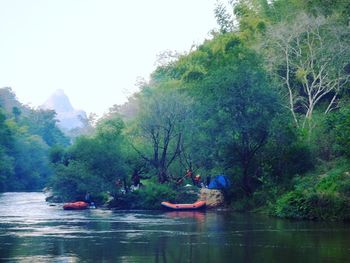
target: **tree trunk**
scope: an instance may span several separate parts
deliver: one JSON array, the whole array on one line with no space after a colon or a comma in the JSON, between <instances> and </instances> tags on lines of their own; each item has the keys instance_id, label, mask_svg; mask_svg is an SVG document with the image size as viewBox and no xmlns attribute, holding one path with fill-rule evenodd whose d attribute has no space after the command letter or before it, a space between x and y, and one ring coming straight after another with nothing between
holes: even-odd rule
<instances>
[{"instance_id":1,"label":"tree trunk","mask_svg":"<svg viewBox=\"0 0 350 263\"><path fill-rule=\"evenodd\" d=\"M248 176L248 172L245 168L243 174L243 188L247 196L250 196L252 193L251 181L249 175Z\"/></svg>"},{"instance_id":2,"label":"tree trunk","mask_svg":"<svg viewBox=\"0 0 350 263\"><path fill-rule=\"evenodd\" d=\"M158 179L159 183L163 184L164 183L168 181L168 177L166 172L165 169L160 169L158 173Z\"/></svg>"},{"instance_id":3,"label":"tree trunk","mask_svg":"<svg viewBox=\"0 0 350 263\"><path fill-rule=\"evenodd\" d=\"M249 159L247 158L245 158L242 163L243 173L242 183L243 189L244 190L246 195L249 196L252 194L251 177L250 179L249 172Z\"/></svg>"}]
</instances>

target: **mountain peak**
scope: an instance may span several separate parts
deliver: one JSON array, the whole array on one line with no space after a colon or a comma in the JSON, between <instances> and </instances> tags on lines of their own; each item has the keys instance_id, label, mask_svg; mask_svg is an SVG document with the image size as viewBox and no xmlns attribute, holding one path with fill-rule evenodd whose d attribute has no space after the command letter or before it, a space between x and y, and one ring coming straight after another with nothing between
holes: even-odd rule
<instances>
[{"instance_id":1,"label":"mountain peak","mask_svg":"<svg viewBox=\"0 0 350 263\"><path fill-rule=\"evenodd\" d=\"M55 110L57 114L57 119L59 120L59 124L63 129L68 130L73 129L77 127L82 127L81 118L87 118L85 111L74 109L67 95L65 94L63 89L58 89L45 101L41 108L46 109Z\"/></svg>"},{"instance_id":2,"label":"mountain peak","mask_svg":"<svg viewBox=\"0 0 350 263\"><path fill-rule=\"evenodd\" d=\"M66 94L65 94L63 89L57 89L57 91L56 89L52 95L61 96L66 96Z\"/></svg>"},{"instance_id":3,"label":"mountain peak","mask_svg":"<svg viewBox=\"0 0 350 263\"><path fill-rule=\"evenodd\" d=\"M44 102L43 107L43 108L56 110L55 111L58 113L69 112L74 111L74 109L67 95L65 94L63 89L58 89Z\"/></svg>"}]
</instances>

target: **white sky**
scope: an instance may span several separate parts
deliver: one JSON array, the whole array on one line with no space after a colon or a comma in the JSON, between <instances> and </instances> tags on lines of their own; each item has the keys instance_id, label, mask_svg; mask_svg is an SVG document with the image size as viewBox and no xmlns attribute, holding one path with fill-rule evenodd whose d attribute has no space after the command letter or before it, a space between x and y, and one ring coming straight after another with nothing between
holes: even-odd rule
<instances>
[{"instance_id":1,"label":"white sky","mask_svg":"<svg viewBox=\"0 0 350 263\"><path fill-rule=\"evenodd\" d=\"M0 0L0 87L12 87L21 103L37 106L41 104L57 89L63 89L70 99L74 108L96 113L100 115L113 105L125 102L127 97L137 90L135 85L137 77L148 78L150 73L154 70L157 54L166 50L188 51L192 44L198 44L209 37L209 31L217 27L214 15L215 0L50 0Z\"/></svg>"}]
</instances>

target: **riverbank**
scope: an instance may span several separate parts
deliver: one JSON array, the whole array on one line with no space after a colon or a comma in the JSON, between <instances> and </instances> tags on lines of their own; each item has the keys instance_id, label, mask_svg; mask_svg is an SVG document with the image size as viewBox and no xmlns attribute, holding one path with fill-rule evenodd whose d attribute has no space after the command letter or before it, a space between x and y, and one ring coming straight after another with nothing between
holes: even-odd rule
<instances>
[{"instance_id":1,"label":"riverbank","mask_svg":"<svg viewBox=\"0 0 350 263\"><path fill-rule=\"evenodd\" d=\"M312 172L304 175L296 176L288 183L288 187L277 187L273 185L269 188L260 189L248 198L234 199L230 193L225 195L226 201L218 203L216 207L223 207L232 211L247 212L251 212L259 214L265 214L276 217L303 220L332 221L350 221L350 165L347 160L339 159L338 160L321 165ZM194 186L188 187L161 184L149 181L145 182L145 186L133 191L124 192L120 191L116 192L112 195L105 193L99 193L94 196L94 202L101 206L112 209L127 210L141 209L146 210L162 210L161 201L168 201L174 203L192 203L198 200L200 188ZM71 201L70 197L57 196L52 199L60 202Z\"/></svg>"},{"instance_id":2,"label":"riverbank","mask_svg":"<svg viewBox=\"0 0 350 263\"><path fill-rule=\"evenodd\" d=\"M341 220L346 221L350 221L350 165L347 160L338 160L319 167L314 172L301 176L297 176L293 181L293 187L278 198L274 207L272 214L279 217L288 218L314 220L337 221Z\"/></svg>"},{"instance_id":3,"label":"riverbank","mask_svg":"<svg viewBox=\"0 0 350 263\"><path fill-rule=\"evenodd\" d=\"M168 201L174 203L194 203L198 198L199 189L196 187L186 187L188 188L178 187L174 188L166 184L160 184L148 183L146 186L142 187L137 190L125 192L118 192L113 195L113 198L106 204L109 208L125 210L126 209L137 209L154 210L158 210L162 209L161 202Z\"/></svg>"},{"instance_id":4,"label":"riverbank","mask_svg":"<svg viewBox=\"0 0 350 263\"><path fill-rule=\"evenodd\" d=\"M230 206L232 210L242 212L249 211L255 213L268 215L280 218L285 218L297 220L328 221L350 221L350 165L348 160L340 158L331 162L324 163L315 168L312 172L296 176L291 179L286 186L277 186L272 184L271 187L265 187L256 191L250 196L237 200L233 200Z\"/></svg>"}]
</instances>

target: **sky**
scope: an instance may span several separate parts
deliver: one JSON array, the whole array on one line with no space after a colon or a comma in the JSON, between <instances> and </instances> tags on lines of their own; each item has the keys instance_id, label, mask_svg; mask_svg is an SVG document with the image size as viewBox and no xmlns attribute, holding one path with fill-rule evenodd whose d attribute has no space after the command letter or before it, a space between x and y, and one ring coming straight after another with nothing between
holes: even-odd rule
<instances>
[{"instance_id":1,"label":"sky","mask_svg":"<svg viewBox=\"0 0 350 263\"><path fill-rule=\"evenodd\" d=\"M136 82L139 77L147 80L155 67L157 55L167 50L183 52L189 51L193 44L199 44L210 37L209 32L217 26L214 14L216 0L0 0L0 87L11 87L21 102L36 107L40 105L57 89L63 89L70 99L74 108L96 113L100 116L115 104L123 104L137 89Z\"/></svg>"}]
</instances>

